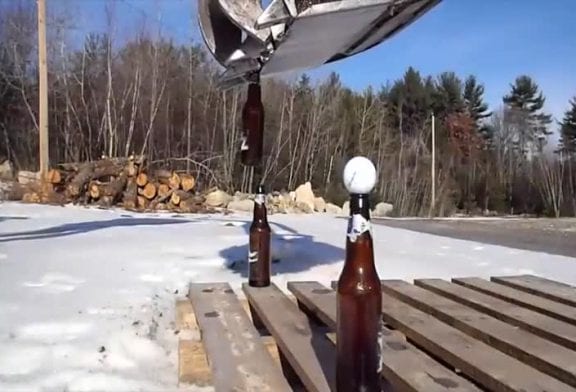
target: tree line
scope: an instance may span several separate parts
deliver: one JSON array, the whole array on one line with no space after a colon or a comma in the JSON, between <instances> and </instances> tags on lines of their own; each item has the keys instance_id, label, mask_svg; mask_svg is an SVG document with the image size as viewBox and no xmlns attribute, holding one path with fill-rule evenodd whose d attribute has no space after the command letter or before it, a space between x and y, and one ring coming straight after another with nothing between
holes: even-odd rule
<instances>
[{"instance_id":1,"label":"tree line","mask_svg":"<svg viewBox=\"0 0 576 392\"><path fill-rule=\"evenodd\" d=\"M537 214L555 216L576 215L576 97L572 99L559 126L561 137L559 147L549 154L546 146L554 124L545 107L546 97L534 79L526 75L517 76L498 108L489 108L484 99L484 85L474 76L444 72L438 75L424 75L411 66L399 80L357 91L344 86L336 72L315 83L305 73L297 81L263 80L263 100L265 108L265 134L264 179L269 190L290 190L309 180L317 193L338 204L348 198L340 180L344 163L359 153L374 160L380 175L373 200L391 202L397 215L447 215L457 211ZM230 192L252 190L250 172L240 164L241 111L246 89L222 91L215 86L219 69L206 54L201 43L177 44L170 39L142 31L124 42L117 42L108 34L87 34L79 48L71 49L61 28L49 38L49 92L50 162L75 162L143 153L150 163L159 167L187 170L197 174L200 187L218 186ZM38 166L38 83L35 9L32 2L21 2L0 11L0 155L10 159L18 169L36 170ZM436 201L431 201L431 132L433 115L436 135Z\"/></svg>"}]
</instances>

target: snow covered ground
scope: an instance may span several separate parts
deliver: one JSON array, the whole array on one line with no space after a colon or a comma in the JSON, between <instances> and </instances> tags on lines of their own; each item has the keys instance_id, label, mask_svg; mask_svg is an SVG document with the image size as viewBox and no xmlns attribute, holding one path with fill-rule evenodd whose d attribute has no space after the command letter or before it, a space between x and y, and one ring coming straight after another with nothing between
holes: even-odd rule
<instances>
[{"instance_id":1,"label":"snow covered ground","mask_svg":"<svg viewBox=\"0 0 576 392\"><path fill-rule=\"evenodd\" d=\"M210 215L137 214L118 210L109 210L0 203L0 391L177 391L177 336L174 329L174 301L185 296L189 281L228 281L237 292L245 279L246 266L243 261L246 254L248 215ZM523 274L535 274L576 285L576 259L458 240L376 225L373 229L378 270L381 277L402 279ZM346 220L328 215L274 215L269 217L275 235L273 244L275 259L273 281L283 289L288 280L317 280L327 284L338 277L342 267Z\"/></svg>"}]
</instances>

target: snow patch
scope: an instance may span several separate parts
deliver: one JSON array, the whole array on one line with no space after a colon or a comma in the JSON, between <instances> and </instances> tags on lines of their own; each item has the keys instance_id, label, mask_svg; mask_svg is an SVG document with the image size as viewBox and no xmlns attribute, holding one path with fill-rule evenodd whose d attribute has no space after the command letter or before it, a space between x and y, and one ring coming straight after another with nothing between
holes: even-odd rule
<instances>
[{"instance_id":1,"label":"snow patch","mask_svg":"<svg viewBox=\"0 0 576 392\"><path fill-rule=\"evenodd\" d=\"M0 391L183 391L209 391L214 389L179 386L177 381L178 341L180 337L200 339L198 331L175 331L175 301L186 297L189 282L228 282L239 297L244 297L240 285L247 280L246 256L250 218L242 215L136 214L130 218L120 209L103 210L69 205L65 208L7 202L2 204L2 216L25 216L29 219L6 219L0 225L0 237L11 238L16 233L50 232L49 242L41 235L19 234L24 240L2 242L0 255L8 255L10 262L0 263ZM576 285L576 258L519 250L388 227L375 224L372 228L376 266L381 279L450 278L457 277L533 274ZM286 283L294 280L317 281L327 286L340 275L345 257L346 220L323 214L299 215L275 214L268 217L272 230L272 281L287 293Z\"/></svg>"},{"instance_id":2,"label":"snow patch","mask_svg":"<svg viewBox=\"0 0 576 392\"><path fill-rule=\"evenodd\" d=\"M50 323L33 323L19 328L16 333L16 336L20 339L47 341L51 342L61 340L74 340L87 334L92 329L92 325L87 323L69 322L52 322Z\"/></svg>"},{"instance_id":3,"label":"snow patch","mask_svg":"<svg viewBox=\"0 0 576 392\"><path fill-rule=\"evenodd\" d=\"M52 292L65 292L74 291L77 287L79 285L85 282L85 280L76 278L72 276L60 273L48 273L43 276L38 282L27 281L22 284L26 287L37 288L43 288L47 291Z\"/></svg>"}]
</instances>

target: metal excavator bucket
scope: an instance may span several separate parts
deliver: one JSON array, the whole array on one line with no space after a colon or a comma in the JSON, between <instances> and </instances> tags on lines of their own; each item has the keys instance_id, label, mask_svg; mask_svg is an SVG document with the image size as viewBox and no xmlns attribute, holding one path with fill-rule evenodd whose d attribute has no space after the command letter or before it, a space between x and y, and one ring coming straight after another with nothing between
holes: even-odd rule
<instances>
[{"instance_id":1,"label":"metal excavator bucket","mask_svg":"<svg viewBox=\"0 0 576 392\"><path fill-rule=\"evenodd\" d=\"M442 0L346 0L334 1L312 0L273 0L264 8L259 0L198 0L198 18L205 43L215 58L225 69L219 80L220 87L224 88L259 80L259 78L296 70L305 70L352 56L378 45L409 25L440 2Z\"/></svg>"}]
</instances>

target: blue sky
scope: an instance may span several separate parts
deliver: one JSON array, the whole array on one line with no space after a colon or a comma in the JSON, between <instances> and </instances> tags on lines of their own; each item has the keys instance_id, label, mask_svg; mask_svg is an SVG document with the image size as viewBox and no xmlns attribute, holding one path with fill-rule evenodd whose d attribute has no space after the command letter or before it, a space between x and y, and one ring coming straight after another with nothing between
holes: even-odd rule
<instances>
[{"instance_id":1,"label":"blue sky","mask_svg":"<svg viewBox=\"0 0 576 392\"><path fill-rule=\"evenodd\" d=\"M332 71L338 72L344 84L355 89L362 89L371 84L377 86L401 77L409 65L427 75L434 75L447 70L454 71L463 78L472 73L486 86L486 98L492 109L498 107L516 76L526 73L538 82L546 97L546 110L560 120L570 98L576 95L576 0L444 0L437 7L391 40L364 53L336 63L318 68L309 73L320 79ZM188 41L191 37L200 40L196 17L196 0L48 0L59 7L65 6L72 15L80 31L101 30L105 25L104 6L111 3L116 19L116 33L119 38L128 38L142 22L154 32L158 29L180 42Z\"/></svg>"}]
</instances>

